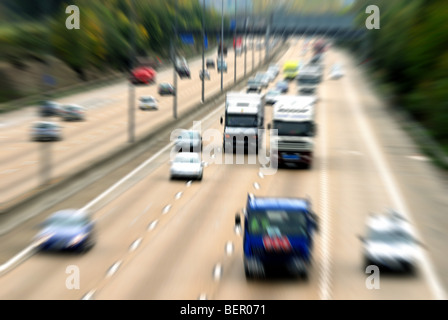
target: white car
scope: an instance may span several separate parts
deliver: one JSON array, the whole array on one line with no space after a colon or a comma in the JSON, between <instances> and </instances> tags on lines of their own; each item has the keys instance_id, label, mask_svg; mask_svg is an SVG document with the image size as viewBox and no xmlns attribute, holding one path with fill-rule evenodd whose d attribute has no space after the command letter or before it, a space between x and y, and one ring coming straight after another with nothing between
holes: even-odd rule
<instances>
[{"instance_id":1,"label":"white car","mask_svg":"<svg viewBox=\"0 0 448 320\"><path fill-rule=\"evenodd\" d=\"M370 215L367 220L367 232L365 237L359 237L364 244L363 253L365 266L374 265L385 270L407 272L413 272L416 267L420 242L417 240L409 222L396 212L391 210L385 214L379 215Z\"/></svg>"},{"instance_id":2,"label":"white car","mask_svg":"<svg viewBox=\"0 0 448 320\"><path fill-rule=\"evenodd\" d=\"M339 64L336 64L332 66L330 73L330 78L333 79L338 79L344 76L344 74L342 68Z\"/></svg>"},{"instance_id":3,"label":"white car","mask_svg":"<svg viewBox=\"0 0 448 320\"><path fill-rule=\"evenodd\" d=\"M177 179L191 179L202 180L203 174L203 169L204 165L201 159L200 153L190 152L182 152L176 154L171 162L170 175L170 180Z\"/></svg>"},{"instance_id":4,"label":"white car","mask_svg":"<svg viewBox=\"0 0 448 320\"><path fill-rule=\"evenodd\" d=\"M203 143L200 131L196 130L181 130L175 142L175 147L176 152L202 152Z\"/></svg>"},{"instance_id":5,"label":"white car","mask_svg":"<svg viewBox=\"0 0 448 320\"><path fill-rule=\"evenodd\" d=\"M144 110L158 110L158 100L152 96L141 96L139 100L139 109Z\"/></svg>"},{"instance_id":6,"label":"white car","mask_svg":"<svg viewBox=\"0 0 448 320\"><path fill-rule=\"evenodd\" d=\"M55 122L45 121L37 121L33 123L31 130L31 141L58 141L62 140L62 132L61 125Z\"/></svg>"},{"instance_id":7,"label":"white car","mask_svg":"<svg viewBox=\"0 0 448 320\"><path fill-rule=\"evenodd\" d=\"M75 104L71 104L69 105L65 105L61 107L60 115L61 115L62 120L66 121L70 121L75 120L82 121L86 120L86 108Z\"/></svg>"},{"instance_id":8,"label":"white car","mask_svg":"<svg viewBox=\"0 0 448 320\"><path fill-rule=\"evenodd\" d=\"M267 72L272 74L274 79L273 80L277 77L279 73L279 69L278 68L274 66L270 66L267 71Z\"/></svg>"}]
</instances>

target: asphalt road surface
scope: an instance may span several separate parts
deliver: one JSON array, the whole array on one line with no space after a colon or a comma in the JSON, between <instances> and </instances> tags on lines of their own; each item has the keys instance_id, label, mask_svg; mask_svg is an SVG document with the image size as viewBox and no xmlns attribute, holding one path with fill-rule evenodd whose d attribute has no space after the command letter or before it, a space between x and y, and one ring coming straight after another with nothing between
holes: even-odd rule
<instances>
[{"instance_id":1,"label":"asphalt road surface","mask_svg":"<svg viewBox=\"0 0 448 320\"><path fill-rule=\"evenodd\" d=\"M318 132L316 139L314 166L310 169L279 169L273 175L258 163L249 164L247 155L243 164L236 164L236 157L225 158L220 152L223 128L219 121L224 106L202 116L201 130L222 133L218 139L205 140L203 145L214 149L207 160L203 181L169 181L170 140L168 136L148 153L146 165L133 172L140 163L131 163L116 174L107 177L25 223L0 238L0 299L143 299L160 300L183 299L243 300L362 299L445 299L445 289L448 284L447 234L447 181L418 150L389 113L381 100L368 84L368 74L354 64L348 54L333 48L325 56L326 71L324 80L320 86L317 118ZM248 193L270 196L310 197L321 222L321 229L317 238L309 281L286 278L245 281L242 255L242 236L234 226L234 213L242 211ZM365 285L368 275L362 265L361 244L357 236L363 234L365 219L370 212L381 212L386 208L395 208L407 216L424 244L416 273L412 275L380 274L380 289L370 289ZM98 228L98 241L95 247L85 254L38 254L29 246L37 224L49 213L65 208L80 208L90 206ZM117 102L109 107L90 111L86 124L73 124L71 144L115 125L123 131L116 140L124 141L126 107ZM138 114L141 123L155 117L170 116L170 101L164 101L159 113ZM346 76L338 80L328 79L329 66L337 62L343 65ZM298 41L279 59L278 63L301 55L303 43ZM200 81L180 80L181 85L195 85L195 91L179 101L189 101L200 93ZM26 125L16 128L15 145L26 145ZM68 289L72 267L79 271L79 288ZM110 192L106 189L128 174L133 183L124 183ZM266 106L266 122L270 122L272 107ZM292 81L289 94L296 93L296 84ZM96 118L96 123L104 122L104 128L89 123ZM228 81L234 81L229 67ZM19 151L9 150L9 158ZM112 96L111 99L126 99Z\"/></svg>"}]
</instances>

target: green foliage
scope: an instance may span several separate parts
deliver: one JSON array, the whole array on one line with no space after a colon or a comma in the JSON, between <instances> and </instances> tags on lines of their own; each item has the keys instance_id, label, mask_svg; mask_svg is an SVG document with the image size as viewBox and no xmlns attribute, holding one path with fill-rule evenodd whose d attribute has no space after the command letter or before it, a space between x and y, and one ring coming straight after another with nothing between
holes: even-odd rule
<instances>
[{"instance_id":1,"label":"green foliage","mask_svg":"<svg viewBox=\"0 0 448 320\"><path fill-rule=\"evenodd\" d=\"M373 62L373 69L382 71L384 75L383 81L392 83L395 90L396 102L402 107L408 110L415 119L424 124L433 137L443 144L448 145L448 53L447 49L448 37L448 25L445 20L448 15L448 8L445 0L434 0L430 1L420 0L409 1L405 0L377 0L374 4L379 7L381 22L380 30L374 30L367 32L370 43L370 57ZM358 25L363 28L367 15L364 8L373 3L365 0L358 0L352 7L358 14Z\"/></svg>"},{"instance_id":2,"label":"green foliage","mask_svg":"<svg viewBox=\"0 0 448 320\"><path fill-rule=\"evenodd\" d=\"M174 28L176 24L179 30L189 30L198 32L202 31L202 16L203 12L201 4L198 0L88 0L74 0L69 2L62 0L45 0L45 6L42 1L26 0L6 0L0 7L22 18L21 22L5 26L0 26L0 44L2 48L0 55L0 59L9 61L16 60L25 60L31 56L43 58L46 54L55 55L77 72L81 79L85 78L84 74L86 69L96 68L100 69L111 68L125 71L131 64L133 54L140 56L155 54L166 59L169 55L169 49L174 33ZM76 5L80 10L80 29L67 30L65 23L68 16L65 12L66 5ZM205 22L208 30L219 30L221 24L220 14L213 11L206 11ZM38 13L30 23L28 17L34 13Z\"/></svg>"}]
</instances>

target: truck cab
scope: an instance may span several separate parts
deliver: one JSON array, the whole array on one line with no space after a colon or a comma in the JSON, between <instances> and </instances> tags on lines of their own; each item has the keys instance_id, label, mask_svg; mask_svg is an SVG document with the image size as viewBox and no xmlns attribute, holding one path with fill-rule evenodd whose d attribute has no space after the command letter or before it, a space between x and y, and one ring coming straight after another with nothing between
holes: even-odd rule
<instances>
[{"instance_id":1,"label":"truck cab","mask_svg":"<svg viewBox=\"0 0 448 320\"><path fill-rule=\"evenodd\" d=\"M318 219L312 208L311 201L306 198L282 197L258 197L248 194L243 220L238 212L235 217L235 223L243 232L243 256L246 279L252 279L256 277L265 277L271 272L284 272L307 279L312 259L314 236L318 229Z\"/></svg>"},{"instance_id":2,"label":"truck cab","mask_svg":"<svg viewBox=\"0 0 448 320\"><path fill-rule=\"evenodd\" d=\"M317 101L316 96L294 96L283 96L279 98L277 103L274 104L274 108L272 124L268 124L268 129L272 129L276 130L276 134L271 135L271 157L276 157L277 162L279 167L286 165L305 165L306 168L311 168L313 159L314 149L314 138L317 126L315 122L315 105Z\"/></svg>"},{"instance_id":3,"label":"truck cab","mask_svg":"<svg viewBox=\"0 0 448 320\"><path fill-rule=\"evenodd\" d=\"M223 148L224 152L251 153L258 153L262 138L259 134L259 129L264 129L264 116L265 98L263 94L251 93L228 92L226 95L225 112L225 118L221 117L221 124L224 125L223 140Z\"/></svg>"}]
</instances>

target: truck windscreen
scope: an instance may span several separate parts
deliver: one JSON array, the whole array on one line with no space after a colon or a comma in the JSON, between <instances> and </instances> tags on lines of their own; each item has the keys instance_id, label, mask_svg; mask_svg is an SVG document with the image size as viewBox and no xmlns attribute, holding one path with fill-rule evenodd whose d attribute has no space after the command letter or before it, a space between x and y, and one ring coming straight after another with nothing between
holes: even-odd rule
<instances>
[{"instance_id":1,"label":"truck windscreen","mask_svg":"<svg viewBox=\"0 0 448 320\"><path fill-rule=\"evenodd\" d=\"M278 135L281 136L304 136L309 137L313 136L313 126L311 122L310 121L296 122L274 121L273 126L273 128L278 130Z\"/></svg>"},{"instance_id":2,"label":"truck windscreen","mask_svg":"<svg viewBox=\"0 0 448 320\"><path fill-rule=\"evenodd\" d=\"M270 210L262 211L248 211L248 226L247 226L249 234L254 235L258 235L279 236L284 235L299 236L303 236L307 235L307 223L306 212L298 211Z\"/></svg>"},{"instance_id":3,"label":"truck windscreen","mask_svg":"<svg viewBox=\"0 0 448 320\"><path fill-rule=\"evenodd\" d=\"M312 85L317 84L319 83L319 79L316 75L316 77L299 77L298 79L298 83L301 84L310 84Z\"/></svg>"},{"instance_id":4,"label":"truck windscreen","mask_svg":"<svg viewBox=\"0 0 448 320\"><path fill-rule=\"evenodd\" d=\"M257 116L255 115L239 114L227 114L226 119L226 126L229 127L257 127Z\"/></svg>"}]
</instances>

